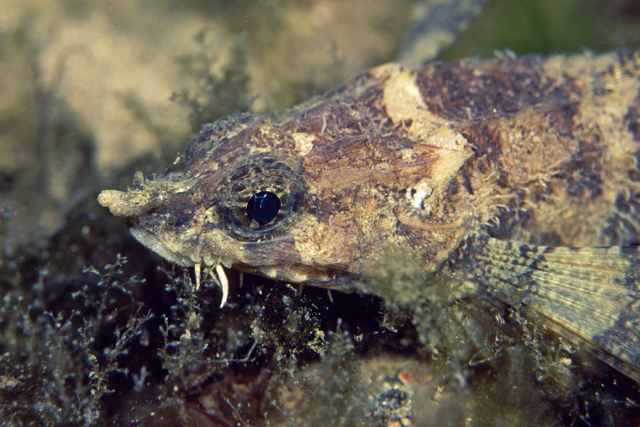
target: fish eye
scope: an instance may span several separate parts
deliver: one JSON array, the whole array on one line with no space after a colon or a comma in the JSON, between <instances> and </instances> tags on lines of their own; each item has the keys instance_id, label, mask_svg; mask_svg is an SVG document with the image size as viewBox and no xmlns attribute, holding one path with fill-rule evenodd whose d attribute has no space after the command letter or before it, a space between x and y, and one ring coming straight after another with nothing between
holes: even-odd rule
<instances>
[{"instance_id":1,"label":"fish eye","mask_svg":"<svg viewBox=\"0 0 640 427\"><path fill-rule=\"evenodd\" d=\"M307 197L307 191L305 182L302 176L282 161L275 159L261 157L248 159L238 165L222 182L219 188L218 196L214 202L217 206L222 227L235 238L246 241L255 241L275 236L283 232L295 222L306 205Z\"/></svg>"},{"instance_id":2,"label":"fish eye","mask_svg":"<svg viewBox=\"0 0 640 427\"><path fill-rule=\"evenodd\" d=\"M281 207L281 203L280 200L276 194L270 191L260 191L251 197L247 203L246 212L249 217L261 224L266 224L275 218Z\"/></svg>"}]
</instances>

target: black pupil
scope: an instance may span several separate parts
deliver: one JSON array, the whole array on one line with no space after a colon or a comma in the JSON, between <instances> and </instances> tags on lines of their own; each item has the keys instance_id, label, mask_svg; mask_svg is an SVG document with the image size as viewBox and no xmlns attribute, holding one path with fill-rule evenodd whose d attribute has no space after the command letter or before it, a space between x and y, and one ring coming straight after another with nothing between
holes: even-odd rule
<instances>
[{"instance_id":1,"label":"black pupil","mask_svg":"<svg viewBox=\"0 0 640 427\"><path fill-rule=\"evenodd\" d=\"M269 191L261 191L252 196L247 203L246 212L249 217L262 225L269 222L275 218L281 207L281 202L277 195Z\"/></svg>"}]
</instances>

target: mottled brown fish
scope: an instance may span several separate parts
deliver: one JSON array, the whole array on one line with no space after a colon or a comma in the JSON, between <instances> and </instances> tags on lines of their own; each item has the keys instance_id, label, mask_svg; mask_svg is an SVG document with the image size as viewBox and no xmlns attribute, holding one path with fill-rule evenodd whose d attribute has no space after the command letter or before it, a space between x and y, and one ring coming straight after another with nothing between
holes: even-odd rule
<instances>
[{"instance_id":1,"label":"mottled brown fish","mask_svg":"<svg viewBox=\"0 0 640 427\"><path fill-rule=\"evenodd\" d=\"M281 280L347 291L371 292L372 265L384 248L400 247L418 256L425 273L456 263L461 245L475 245L476 273L485 288L509 303L529 306L544 315L566 335L585 344L613 366L636 379L640 378L640 296L637 249L633 246L640 236L640 169L640 54L621 52L597 56L586 53L581 55L435 63L414 71L392 63L363 72L344 85L292 109L283 116L240 114L205 125L186 151L186 170L151 179L138 172L129 191L106 190L98 198L115 215L128 217L132 234L142 243L173 263L190 267L215 269L225 289L223 265ZM600 245L610 247L577 249L553 247L590 247Z\"/></svg>"}]
</instances>

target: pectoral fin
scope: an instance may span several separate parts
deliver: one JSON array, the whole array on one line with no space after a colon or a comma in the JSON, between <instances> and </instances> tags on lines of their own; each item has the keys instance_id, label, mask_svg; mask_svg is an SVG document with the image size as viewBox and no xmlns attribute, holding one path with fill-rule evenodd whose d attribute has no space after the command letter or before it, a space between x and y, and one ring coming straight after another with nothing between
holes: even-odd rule
<instances>
[{"instance_id":1,"label":"pectoral fin","mask_svg":"<svg viewBox=\"0 0 640 427\"><path fill-rule=\"evenodd\" d=\"M605 247L581 248L532 246L501 241L489 238L477 257L484 263L486 286L502 300L510 304L527 306L551 321L549 325L573 341L582 344L611 366L639 382L640 380L640 247Z\"/></svg>"}]
</instances>

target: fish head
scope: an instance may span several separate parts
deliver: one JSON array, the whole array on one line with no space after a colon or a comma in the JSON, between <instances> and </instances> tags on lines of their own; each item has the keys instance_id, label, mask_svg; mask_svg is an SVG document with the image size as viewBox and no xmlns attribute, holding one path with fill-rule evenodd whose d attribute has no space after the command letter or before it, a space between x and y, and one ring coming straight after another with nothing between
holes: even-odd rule
<instances>
[{"instance_id":1,"label":"fish head","mask_svg":"<svg viewBox=\"0 0 640 427\"><path fill-rule=\"evenodd\" d=\"M115 215L128 218L131 232L136 239L166 259L182 266L222 265L284 281L309 284L347 291L364 290L359 284L384 248L409 249L416 253L420 267L426 270L435 269L450 253L467 233L470 192L465 188L462 166L473 151L458 142L462 138L452 127L441 123L434 127L430 137L410 135L411 122L384 108L384 90L367 94L360 83L352 94L345 90L311 101L279 118L274 115L239 114L204 125L187 150L185 171L152 178L137 173L129 191L105 190L97 200ZM374 73L368 76L372 87L384 87L385 78ZM367 96L379 109L362 99Z\"/></svg>"}]
</instances>

